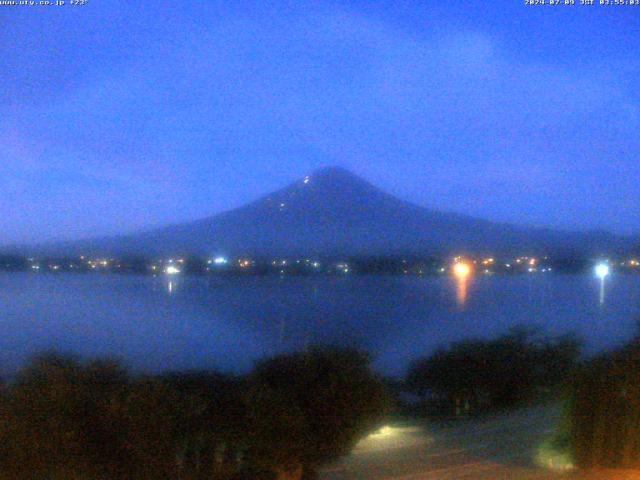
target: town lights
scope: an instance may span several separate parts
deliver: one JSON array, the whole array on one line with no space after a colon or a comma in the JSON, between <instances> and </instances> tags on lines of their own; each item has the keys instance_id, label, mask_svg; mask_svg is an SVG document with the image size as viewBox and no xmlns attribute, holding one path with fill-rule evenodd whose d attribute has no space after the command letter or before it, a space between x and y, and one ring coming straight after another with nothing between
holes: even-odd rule
<instances>
[{"instance_id":1,"label":"town lights","mask_svg":"<svg viewBox=\"0 0 640 480\"><path fill-rule=\"evenodd\" d=\"M170 265L166 267L165 272L168 275L175 275L180 273L180 269L172 265Z\"/></svg>"}]
</instances>

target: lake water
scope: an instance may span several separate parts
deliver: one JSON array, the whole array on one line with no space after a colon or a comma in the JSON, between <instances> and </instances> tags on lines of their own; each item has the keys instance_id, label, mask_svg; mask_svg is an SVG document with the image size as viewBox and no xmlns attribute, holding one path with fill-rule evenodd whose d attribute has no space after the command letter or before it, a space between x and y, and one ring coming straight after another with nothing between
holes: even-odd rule
<instances>
[{"instance_id":1,"label":"lake water","mask_svg":"<svg viewBox=\"0 0 640 480\"><path fill-rule=\"evenodd\" d=\"M373 353L375 367L384 374L401 375L410 361L452 341L473 337L490 337L503 333L511 326L522 324L541 327L551 334L574 332L583 337L589 352L614 347L628 340L640 315L640 275L613 275L607 279L602 304L599 281L591 276L543 274L516 276L481 276L464 286L446 277L393 277L389 276L205 278L195 277L167 278L142 276L0 273L0 372L10 375L33 353L49 349L74 352L86 357L115 355L133 370L154 372L177 369L210 368L240 372L248 370L257 358L319 342L357 345Z\"/></svg>"}]
</instances>

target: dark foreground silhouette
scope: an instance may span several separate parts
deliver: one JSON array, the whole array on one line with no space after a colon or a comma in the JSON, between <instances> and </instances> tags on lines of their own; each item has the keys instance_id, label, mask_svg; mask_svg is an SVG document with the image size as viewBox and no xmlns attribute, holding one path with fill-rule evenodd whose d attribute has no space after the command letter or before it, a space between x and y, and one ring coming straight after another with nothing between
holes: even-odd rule
<instances>
[{"instance_id":1,"label":"dark foreground silhouette","mask_svg":"<svg viewBox=\"0 0 640 480\"><path fill-rule=\"evenodd\" d=\"M351 349L313 349L308 352L284 355L259 363L247 378L235 378L209 373L178 374L141 378L133 378L116 362L105 360L82 363L72 357L50 354L37 357L19 373L17 378L2 390L0 425L0 479L211 479L312 478L319 466L348 452L360 437L375 427L387 412L389 403L383 384L371 371L367 355Z\"/></svg>"},{"instance_id":2,"label":"dark foreground silhouette","mask_svg":"<svg viewBox=\"0 0 640 480\"><path fill-rule=\"evenodd\" d=\"M414 363L404 382L383 381L371 369L368 355L356 349L315 347L304 352L281 355L258 363L250 374L239 378L212 372L173 373L144 377L131 375L117 362L108 359L83 362L72 356L51 353L37 356L10 382L0 387L0 480L41 479L109 480L114 479L257 479L299 480L316 478L320 470L362 447L364 438L388 467L396 461L399 467L421 463L410 452L422 448L416 439L422 438L426 453L421 458L423 463L433 456L431 442L437 441L439 463L447 451L461 452L457 437L471 443L463 448L482 455L474 464L490 461L510 474L514 468L528 468L512 461L532 454L526 442L515 439L524 432L530 441L535 430L541 442L550 433L546 414L500 420L495 414L545 400L564 398L567 408L560 411L556 434L547 440L549 447L581 467L640 467L640 342L637 338L624 348L589 361L579 361L579 342L570 337L546 339L528 330L517 329L493 340L461 342ZM382 447L388 441L395 449L405 430L388 427L377 430L389 417L391 406L408 408L399 400L402 388L421 396L419 406L405 411L447 418L445 425L463 425L474 417L497 419L481 438L446 434L408 435L404 461ZM487 433L506 431L514 424L508 439L498 435L492 445ZM338 479L350 468L334 470ZM370 466L361 464L373 479ZM423 468L432 469L431 460ZM353 472L363 472L358 465Z\"/></svg>"}]
</instances>

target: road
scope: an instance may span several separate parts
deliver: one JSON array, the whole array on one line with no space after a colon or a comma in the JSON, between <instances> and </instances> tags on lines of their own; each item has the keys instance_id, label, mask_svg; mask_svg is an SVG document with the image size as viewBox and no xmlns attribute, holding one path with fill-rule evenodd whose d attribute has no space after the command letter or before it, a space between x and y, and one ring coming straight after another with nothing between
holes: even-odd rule
<instances>
[{"instance_id":1,"label":"road","mask_svg":"<svg viewBox=\"0 0 640 480\"><path fill-rule=\"evenodd\" d=\"M640 472L628 472L621 475L601 472L589 475L551 470L534 465L539 444L550 435L559 419L558 409L540 407L474 422L460 422L449 426L423 423L389 425L361 441L349 456L325 469L319 477L323 480L501 480L541 480L574 479L623 480L640 479Z\"/></svg>"}]
</instances>

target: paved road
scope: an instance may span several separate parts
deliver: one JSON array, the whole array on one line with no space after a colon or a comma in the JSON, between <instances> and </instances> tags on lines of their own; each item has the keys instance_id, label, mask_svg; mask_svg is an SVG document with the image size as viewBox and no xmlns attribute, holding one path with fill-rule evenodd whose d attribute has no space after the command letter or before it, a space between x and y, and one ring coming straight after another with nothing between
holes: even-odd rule
<instances>
[{"instance_id":1,"label":"paved road","mask_svg":"<svg viewBox=\"0 0 640 480\"><path fill-rule=\"evenodd\" d=\"M547 480L566 479L568 475L534 466L534 460L537 447L542 440L551 433L559 417L558 410L550 408L535 408L508 415L486 419L482 421L457 423L451 426L421 424L405 425L391 425L361 441L350 456L324 470L321 476L322 480L456 480L460 479L487 480ZM570 478L578 478L573 473Z\"/></svg>"}]
</instances>

